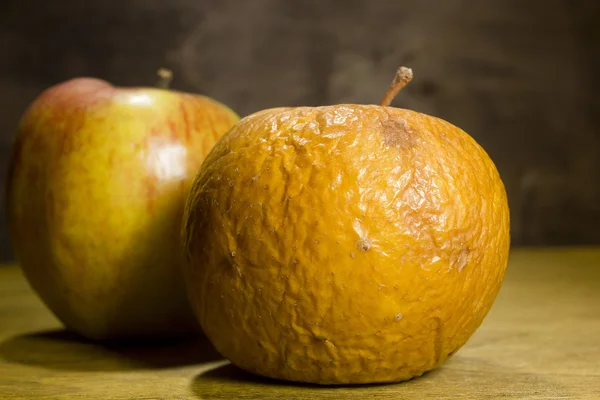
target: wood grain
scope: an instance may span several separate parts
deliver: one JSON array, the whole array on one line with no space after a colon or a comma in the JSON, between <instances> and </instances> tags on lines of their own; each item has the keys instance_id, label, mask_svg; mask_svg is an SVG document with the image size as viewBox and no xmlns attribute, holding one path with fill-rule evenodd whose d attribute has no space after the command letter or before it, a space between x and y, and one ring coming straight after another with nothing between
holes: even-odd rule
<instances>
[{"instance_id":1,"label":"wood grain","mask_svg":"<svg viewBox=\"0 0 600 400\"><path fill-rule=\"evenodd\" d=\"M439 399L600 399L600 248L564 248L559 249L513 249L504 286L492 310L477 333L452 359L439 369L414 380L399 384L351 387L321 387L291 384L254 377L241 371L222 359L204 338L174 343L138 343L101 345L87 342L64 330L32 292L16 266L0 268L0 399L246 399Z\"/></svg>"}]
</instances>

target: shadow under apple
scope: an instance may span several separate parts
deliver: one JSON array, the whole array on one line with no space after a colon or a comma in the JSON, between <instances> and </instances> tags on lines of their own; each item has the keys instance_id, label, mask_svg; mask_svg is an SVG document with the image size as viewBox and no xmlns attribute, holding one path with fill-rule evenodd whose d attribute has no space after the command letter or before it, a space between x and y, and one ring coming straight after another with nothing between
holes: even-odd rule
<instances>
[{"instance_id":1,"label":"shadow under apple","mask_svg":"<svg viewBox=\"0 0 600 400\"><path fill-rule=\"evenodd\" d=\"M204 335L179 339L144 341L98 342L89 341L67 330L62 329L30 333L11 337L0 343L0 357L8 362L41 367L56 370L85 371L112 371L157 369L179 367L204 363L223 359Z\"/></svg>"},{"instance_id":2,"label":"shadow under apple","mask_svg":"<svg viewBox=\"0 0 600 400\"><path fill-rule=\"evenodd\" d=\"M244 398L277 399L283 398L292 400L297 399L331 399L346 398L350 389L355 398L372 397L372 393L386 393L390 395L397 392L399 385L407 385L410 381L402 383L346 385L320 385L307 383L283 381L260 376L249 373L229 363L209 370L196 376L192 383L191 388L195 395L203 399L218 395L222 398L236 398L244 395Z\"/></svg>"},{"instance_id":3,"label":"shadow under apple","mask_svg":"<svg viewBox=\"0 0 600 400\"><path fill-rule=\"evenodd\" d=\"M421 376L404 382L384 384L327 386L280 381L253 375L240 369L229 363L208 370L196 376L191 384L191 390L200 399L219 398L257 398L269 400L282 399L294 400L317 399L327 399L400 398L404 399L443 398L461 398L468 393L475 398L496 398L510 396L525 397L533 391L556 396L551 398L568 397L568 389L562 385L537 374L521 373L516 377L512 369L504 369L493 363L488 365L476 359L467 357L454 357L437 369L427 372Z\"/></svg>"}]
</instances>

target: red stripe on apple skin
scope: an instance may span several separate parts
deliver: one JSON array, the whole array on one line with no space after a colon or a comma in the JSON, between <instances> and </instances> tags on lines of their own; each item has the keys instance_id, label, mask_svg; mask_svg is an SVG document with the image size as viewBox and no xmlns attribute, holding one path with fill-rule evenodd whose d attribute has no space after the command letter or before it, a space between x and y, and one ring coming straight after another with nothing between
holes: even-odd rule
<instances>
[{"instance_id":1,"label":"red stripe on apple skin","mask_svg":"<svg viewBox=\"0 0 600 400\"><path fill-rule=\"evenodd\" d=\"M44 121L47 126L56 128L50 130L57 135L62 134L59 149L59 156L73 151L80 142L74 141L72 137L61 132L79 132L83 127L86 121L86 110L96 106L103 102L109 102L115 88L105 81L93 78L75 78L63 83L52 86L44 91L40 95L32 104L27 112L26 118L30 120ZM66 122L70 126L63 126ZM43 137L37 139L44 141ZM86 138L80 137L79 140Z\"/></svg>"},{"instance_id":2,"label":"red stripe on apple skin","mask_svg":"<svg viewBox=\"0 0 600 400\"><path fill-rule=\"evenodd\" d=\"M178 136L177 135L177 127L176 123L172 120L168 120L168 122L167 122L170 132L170 139L174 142L178 142L179 140Z\"/></svg>"},{"instance_id":3,"label":"red stripe on apple skin","mask_svg":"<svg viewBox=\"0 0 600 400\"><path fill-rule=\"evenodd\" d=\"M186 106L183 101L180 101L179 106L181 112L183 124L185 125L183 127L185 134L186 139L189 143L191 139L190 122L187 110L186 111Z\"/></svg>"},{"instance_id":4,"label":"red stripe on apple skin","mask_svg":"<svg viewBox=\"0 0 600 400\"><path fill-rule=\"evenodd\" d=\"M155 200L159 192L158 188L159 180L155 175L149 174L146 180L146 187L147 197L146 206L148 213L152 214L154 210L155 206Z\"/></svg>"},{"instance_id":5,"label":"red stripe on apple skin","mask_svg":"<svg viewBox=\"0 0 600 400\"><path fill-rule=\"evenodd\" d=\"M213 113L206 113L205 116L205 120L206 120L210 130L210 132L215 132L215 124L213 118ZM207 137L206 135L202 138L204 142L204 146L210 146L209 143L213 141L213 137Z\"/></svg>"}]
</instances>

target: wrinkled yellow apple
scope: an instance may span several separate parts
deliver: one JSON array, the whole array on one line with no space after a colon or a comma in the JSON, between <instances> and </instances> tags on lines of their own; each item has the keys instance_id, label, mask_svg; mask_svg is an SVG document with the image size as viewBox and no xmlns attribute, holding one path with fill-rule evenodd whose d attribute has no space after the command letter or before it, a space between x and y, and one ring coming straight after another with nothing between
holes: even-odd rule
<instances>
[{"instance_id":1,"label":"wrinkled yellow apple","mask_svg":"<svg viewBox=\"0 0 600 400\"><path fill-rule=\"evenodd\" d=\"M504 186L491 158L468 134L446 121L410 110L389 107L390 99L411 79L411 71L402 68L381 105L344 104L328 106L267 109L245 117L218 141L202 166L189 195L184 218L183 241L186 259L185 274L191 302L203 329L216 348L234 364L250 372L273 378L322 384L349 384L404 381L441 365L467 342L488 313L502 284L509 250L509 210Z\"/></svg>"}]
</instances>

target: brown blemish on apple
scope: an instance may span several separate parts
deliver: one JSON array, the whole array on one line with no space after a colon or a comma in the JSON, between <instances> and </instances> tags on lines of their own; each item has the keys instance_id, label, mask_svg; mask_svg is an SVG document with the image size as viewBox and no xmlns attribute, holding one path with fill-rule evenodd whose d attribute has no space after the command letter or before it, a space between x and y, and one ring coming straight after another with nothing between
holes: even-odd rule
<instances>
[{"instance_id":1,"label":"brown blemish on apple","mask_svg":"<svg viewBox=\"0 0 600 400\"><path fill-rule=\"evenodd\" d=\"M356 246L358 250L365 252L369 250L372 246L372 242L371 239L367 238L362 238L358 240Z\"/></svg>"},{"instance_id":2,"label":"brown blemish on apple","mask_svg":"<svg viewBox=\"0 0 600 400\"><path fill-rule=\"evenodd\" d=\"M404 119L390 117L389 119L381 123L381 130L385 145L389 147L398 147L403 149L407 149L413 147L415 143L415 134Z\"/></svg>"}]
</instances>

